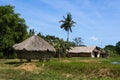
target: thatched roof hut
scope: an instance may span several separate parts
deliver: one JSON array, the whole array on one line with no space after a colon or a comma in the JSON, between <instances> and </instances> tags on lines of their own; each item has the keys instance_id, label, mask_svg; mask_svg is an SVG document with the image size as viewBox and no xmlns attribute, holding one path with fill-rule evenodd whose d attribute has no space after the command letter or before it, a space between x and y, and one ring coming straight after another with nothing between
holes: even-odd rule
<instances>
[{"instance_id":1,"label":"thatched roof hut","mask_svg":"<svg viewBox=\"0 0 120 80\"><path fill-rule=\"evenodd\" d=\"M69 55L69 56L73 57L72 56L76 57L80 56L81 57L100 57L103 53L100 48L99 48L96 46L86 46L84 47L73 47L68 51Z\"/></svg>"},{"instance_id":2,"label":"thatched roof hut","mask_svg":"<svg viewBox=\"0 0 120 80\"><path fill-rule=\"evenodd\" d=\"M87 46L83 47L85 46L81 47L73 47L67 52L74 53L90 53L94 51L95 48L96 50L96 46L91 46L85 47Z\"/></svg>"},{"instance_id":3,"label":"thatched roof hut","mask_svg":"<svg viewBox=\"0 0 120 80\"><path fill-rule=\"evenodd\" d=\"M23 59L36 59L49 58L53 56L55 52L55 50L53 46L52 46L47 42L43 39L38 36L34 35L29 38L20 43L13 45L13 47L17 54L18 58Z\"/></svg>"}]
</instances>

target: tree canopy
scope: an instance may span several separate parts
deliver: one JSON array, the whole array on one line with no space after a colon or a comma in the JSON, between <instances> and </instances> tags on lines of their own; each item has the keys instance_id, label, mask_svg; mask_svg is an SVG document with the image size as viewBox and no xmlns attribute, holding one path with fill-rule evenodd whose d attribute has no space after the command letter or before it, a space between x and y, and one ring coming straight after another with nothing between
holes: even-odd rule
<instances>
[{"instance_id":1,"label":"tree canopy","mask_svg":"<svg viewBox=\"0 0 120 80\"><path fill-rule=\"evenodd\" d=\"M120 56L120 41L118 41L115 46L113 45L106 45L104 49L109 55L111 57L115 57Z\"/></svg>"},{"instance_id":2,"label":"tree canopy","mask_svg":"<svg viewBox=\"0 0 120 80\"><path fill-rule=\"evenodd\" d=\"M82 38L81 37L77 37L73 39L75 44L75 46L85 46L83 43Z\"/></svg>"},{"instance_id":3,"label":"tree canopy","mask_svg":"<svg viewBox=\"0 0 120 80\"><path fill-rule=\"evenodd\" d=\"M72 42L64 41L64 40L57 37L51 35L47 35L45 36L40 33L36 34L41 37L54 47L56 50L56 57L65 57L67 53L65 52L68 50L73 46L74 46L76 45Z\"/></svg>"},{"instance_id":4,"label":"tree canopy","mask_svg":"<svg viewBox=\"0 0 120 80\"><path fill-rule=\"evenodd\" d=\"M22 41L27 38L28 35L27 30L27 26L24 19L22 18L20 18L20 14L16 13L15 14L14 8L15 7L10 5L6 5L4 6L0 6L0 47L1 45L0 49L0 53L1 52L5 53L3 54L7 56L8 55L11 53L12 53L12 45L16 43L18 43Z\"/></svg>"},{"instance_id":5,"label":"tree canopy","mask_svg":"<svg viewBox=\"0 0 120 80\"><path fill-rule=\"evenodd\" d=\"M69 41L69 32L72 32L72 27L73 27L75 23L72 19L72 15L69 13L68 12L67 17L64 17L63 15L64 20L62 20L58 21L62 23L60 27L64 29L66 32L67 30L67 41Z\"/></svg>"}]
</instances>

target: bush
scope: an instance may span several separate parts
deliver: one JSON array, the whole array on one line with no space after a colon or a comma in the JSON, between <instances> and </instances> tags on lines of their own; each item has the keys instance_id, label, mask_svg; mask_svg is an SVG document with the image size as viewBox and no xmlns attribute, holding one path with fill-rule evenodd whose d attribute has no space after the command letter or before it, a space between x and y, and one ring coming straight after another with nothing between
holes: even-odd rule
<instances>
[{"instance_id":1,"label":"bush","mask_svg":"<svg viewBox=\"0 0 120 80\"><path fill-rule=\"evenodd\" d=\"M0 58L3 58L3 52L0 52Z\"/></svg>"}]
</instances>

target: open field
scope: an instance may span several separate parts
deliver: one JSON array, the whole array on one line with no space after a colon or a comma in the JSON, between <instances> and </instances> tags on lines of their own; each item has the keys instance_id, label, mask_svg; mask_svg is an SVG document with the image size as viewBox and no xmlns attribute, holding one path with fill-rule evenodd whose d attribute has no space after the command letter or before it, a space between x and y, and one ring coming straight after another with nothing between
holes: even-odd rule
<instances>
[{"instance_id":1,"label":"open field","mask_svg":"<svg viewBox=\"0 0 120 80\"><path fill-rule=\"evenodd\" d=\"M60 59L54 58L50 60L52 61L46 62L39 62L38 60L34 60L30 63L26 63L26 61L23 62L25 63L20 63L18 59L9 59L11 60L5 59L6 60L1 59L0 62L0 80L120 80L120 64L111 64L112 61L120 61L120 58L98 58L100 59L94 58L80 58L76 57L78 58L63 58L59 60Z\"/></svg>"}]
</instances>

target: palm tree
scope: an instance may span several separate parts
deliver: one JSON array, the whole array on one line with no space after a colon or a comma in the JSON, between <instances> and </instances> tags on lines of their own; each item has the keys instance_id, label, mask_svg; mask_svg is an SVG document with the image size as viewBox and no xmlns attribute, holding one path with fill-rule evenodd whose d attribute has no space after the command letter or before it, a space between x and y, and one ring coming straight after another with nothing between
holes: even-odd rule
<instances>
[{"instance_id":1,"label":"palm tree","mask_svg":"<svg viewBox=\"0 0 120 80\"><path fill-rule=\"evenodd\" d=\"M69 41L69 32L72 32L72 25L73 27L75 23L72 19L72 15L69 13L68 12L67 17L64 17L63 15L64 20L58 21L62 23L60 27L64 29L66 32L67 30L67 41Z\"/></svg>"},{"instance_id":2,"label":"palm tree","mask_svg":"<svg viewBox=\"0 0 120 80\"><path fill-rule=\"evenodd\" d=\"M71 49L72 46L73 48L73 44L71 42L65 41L63 39L59 39L55 41L54 47L56 50L57 55L59 58L62 57L66 57L67 53L67 51Z\"/></svg>"}]
</instances>

